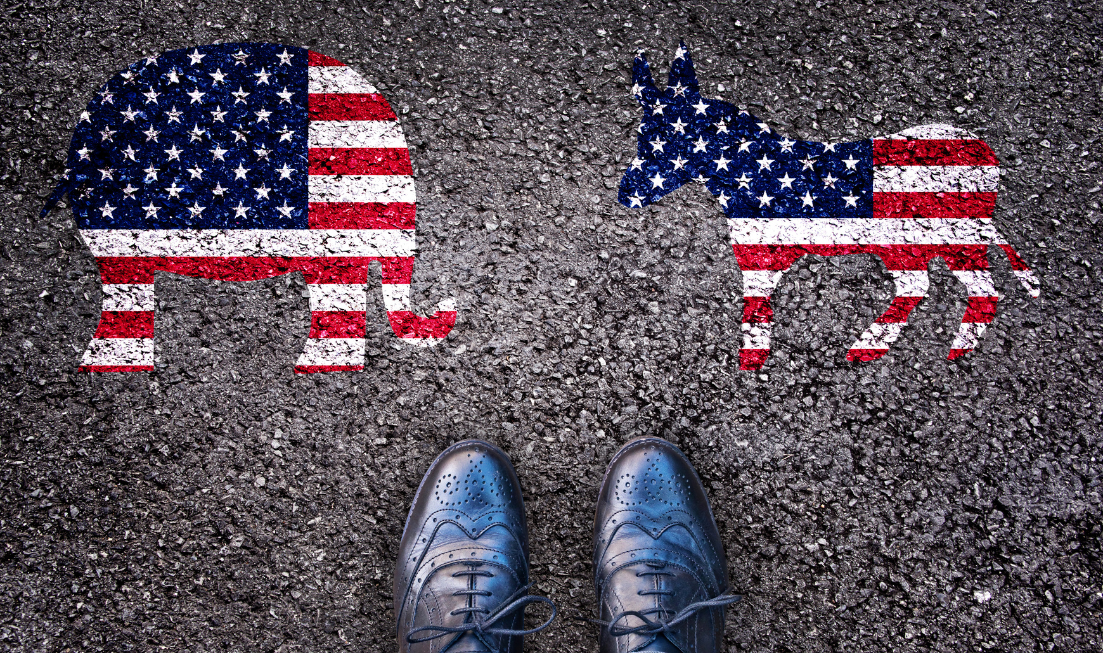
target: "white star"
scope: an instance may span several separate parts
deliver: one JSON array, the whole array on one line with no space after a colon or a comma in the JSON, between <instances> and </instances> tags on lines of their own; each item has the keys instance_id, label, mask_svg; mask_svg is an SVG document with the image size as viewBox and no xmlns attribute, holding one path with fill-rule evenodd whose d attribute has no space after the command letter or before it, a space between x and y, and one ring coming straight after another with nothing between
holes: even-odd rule
<instances>
[{"instance_id":1,"label":"white star","mask_svg":"<svg viewBox=\"0 0 1103 653\"><path fill-rule=\"evenodd\" d=\"M179 155L183 152L180 150L173 144L171 148L163 151L168 155L168 160L179 160Z\"/></svg>"},{"instance_id":2,"label":"white star","mask_svg":"<svg viewBox=\"0 0 1103 653\"><path fill-rule=\"evenodd\" d=\"M201 98L207 93L199 91L197 88L190 92L186 94L191 98L191 104L196 103L201 101Z\"/></svg>"},{"instance_id":3,"label":"white star","mask_svg":"<svg viewBox=\"0 0 1103 653\"><path fill-rule=\"evenodd\" d=\"M670 124L674 128L675 132L685 134L685 129L686 124L681 121L680 117L673 123Z\"/></svg>"},{"instance_id":4,"label":"white star","mask_svg":"<svg viewBox=\"0 0 1103 653\"><path fill-rule=\"evenodd\" d=\"M263 84L267 85L269 83L268 79L271 74L267 73L264 67L259 71L253 75L258 78L257 85Z\"/></svg>"},{"instance_id":5,"label":"white star","mask_svg":"<svg viewBox=\"0 0 1103 653\"><path fill-rule=\"evenodd\" d=\"M190 65L198 65L201 61L206 55L198 53L197 47L193 52L187 55L190 59Z\"/></svg>"},{"instance_id":6,"label":"white star","mask_svg":"<svg viewBox=\"0 0 1103 653\"><path fill-rule=\"evenodd\" d=\"M106 128L100 131L101 138L101 142L107 141L111 141L113 136L116 132Z\"/></svg>"},{"instance_id":7,"label":"white star","mask_svg":"<svg viewBox=\"0 0 1103 653\"><path fill-rule=\"evenodd\" d=\"M219 68L213 73L208 74L214 79L213 84L216 85L223 82L226 76Z\"/></svg>"},{"instance_id":8,"label":"white star","mask_svg":"<svg viewBox=\"0 0 1103 653\"><path fill-rule=\"evenodd\" d=\"M128 70L119 75L124 79L124 83L129 84L133 83L133 80L136 74L132 71Z\"/></svg>"},{"instance_id":9,"label":"white star","mask_svg":"<svg viewBox=\"0 0 1103 653\"><path fill-rule=\"evenodd\" d=\"M281 103L290 103L291 99L294 93L289 91L285 85L283 91L277 93L276 95L281 98Z\"/></svg>"},{"instance_id":10,"label":"white star","mask_svg":"<svg viewBox=\"0 0 1103 653\"><path fill-rule=\"evenodd\" d=\"M656 172L655 176L648 179L651 181L653 189L656 188L662 188L665 180L660 173Z\"/></svg>"},{"instance_id":11,"label":"white star","mask_svg":"<svg viewBox=\"0 0 1103 653\"><path fill-rule=\"evenodd\" d=\"M681 85L680 82L675 85L676 86L670 87L674 94L674 97L679 97L683 96L688 87Z\"/></svg>"},{"instance_id":12,"label":"white star","mask_svg":"<svg viewBox=\"0 0 1103 653\"><path fill-rule=\"evenodd\" d=\"M165 75L169 78L169 83L179 83L179 75L177 71L173 68Z\"/></svg>"},{"instance_id":13,"label":"white star","mask_svg":"<svg viewBox=\"0 0 1103 653\"><path fill-rule=\"evenodd\" d=\"M138 189L134 187L128 183L126 187L121 190L127 198L132 198L134 194Z\"/></svg>"},{"instance_id":14,"label":"white star","mask_svg":"<svg viewBox=\"0 0 1103 653\"><path fill-rule=\"evenodd\" d=\"M642 200L645 199L637 193L629 197L630 203L630 208L638 207L642 207Z\"/></svg>"},{"instance_id":15,"label":"white star","mask_svg":"<svg viewBox=\"0 0 1103 653\"><path fill-rule=\"evenodd\" d=\"M221 110L221 106L216 106L216 110L210 112L212 116L212 122L224 122L224 118L228 111Z\"/></svg>"},{"instance_id":16,"label":"white star","mask_svg":"<svg viewBox=\"0 0 1103 653\"><path fill-rule=\"evenodd\" d=\"M635 157L630 164L630 170L641 170L641 167L644 162L641 158Z\"/></svg>"},{"instance_id":17,"label":"white star","mask_svg":"<svg viewBox=\"0 0 1103 653\"><path fill-rule=\"evenodd\" d=\"M815 162L815 157L811 157L804 159L799 160L802 164L802 170L812 170Z\"/></svg>"},{"instance_id":18,"label":"white star","mask_svg":"<svg viewBox=\"0 0 1103 653\"><path fill-rule=\"evenodd\" d=\"M245 133L237 130L231 130L235 137L235 143L240 141L247 140Z\"/></svg>"},{"instance_id":19,"label":"white star","mask_svg":"<svg viewBox=\"0 0 1103 653\"><path fill-rule=\"evenodd\" d=\"M673 169L676 170L683 169L685 164L685 163L689 162L679 156L676 158L669 161L673 164Z\"/></svg>"},{"instance_id":20,"label":"white star","mask_svg":"<svg viewBox=\"0 0 1103 653\"><path fill-rule=\"evenodd\" d=\"M663 113L664 105L657 101L651 108L652 111L652 115L662 115Z\"/></svg>"},{"instance_id":21,"label":"white star","mask_svg":"<svg viewBox=\"0 0 1103 653\"><path fill-rule=\"evenodd\" d=\"M113 176L116 170L108 168L104 168L106 169L101 169L97 170L101 173L101 181L110 179L114 181Z\"/></svg>"},{"instance_id":22,"label":"white star","mask_svg":"<svg viewBox=\"0 0 1103 653\"><path fill-rule=\"evenodd\" d=\"M269 196L270 189L263 185L254 189L256 193L258 199L262 197L265 199L270 199Z\"/></svg>"},{"instance_id":23,"label":"white star","mask_svg":"<svg viewBox=\"0 0 1103 653\"><path fill-rule=\"evenodd\" d=\"M666 142L660 139L652 139L649 143L652 147L654 152L662 152Z\"/></svg>"},{"instance_id":24,"label":"white star","mask_svg":"<svg viewBox=\"0 0 1103 653\"><path fill-rule=\"evenodd\" d=\"M834 143L825 143L824 146L824 152L835 152L836 150L835 151L836 144Z\"/></svg>"},{"instance_id":25,"label":"white star","mask_svg":"<svg viewBox=\"0 0 1103 653\"><path fill-rule=\"evenodd\" d=\"M113 104L113 94L106 90L98 92L101 98L101 103Z\"/></svg>"},{"instance_id":26,"label":"white star","mask_svg":"<svg viewBox=\"0 0 1103 653\"><path fill-rule=\"evenodd\" d=\"M284 130L280 132L280 140L281 142L286 140L290 142L294 133L294 130L289 130L285 128Z\"/></svg>"},{"instance_id":27,"label":"white star","mask_svg":"<svg viewBox=\"0 0 1103 653\"><path fill-rule=\"evenodd\" d=\"M280 59L281 65L289 65L291 62L292 55L288 53L285 48L282 53L276 56Z\"/></svg>"},{"instance_id":28,"label":"white star","mask_svg":"<svg viewBox=\"0 0 1103 653\"><path fill-rule=\"evenodd\" d=\"M726 195L726 193L722 192L718 197L721 206L726 208L730 199L730 197Z\"/></svg>"},{"instance_id":29,"label":"white star","mask_svg":"<svg viewBox=\"0 0 1103 653\"><path fill-rule=\"evenodd\" d=\"M236 53L231 56L235 59L235 65L243 65L246 61L249 55L246 53L244 53L241 49Z\"/></svg>"},{"instance_id":30,"label":"white star","mask_svg":"<svg viewBox=\"0 0 1103 653\"><path fill-rule=\"evenodd\" d=\"M158 143L157 138L160 132L154 129L151 125L148 129L143 132L147 137L147 142L152 141Z\"/></svg>"},{"instance_id":31,"label":"white star","mask_svg":"<svg viewBox=\"0 0 1103 653\"><path fill-rule=\"evenodd\" d=\"M680 59L684 58L684 57L687 52L681 45L675 52L675 59Z\"/></svg>"},{"instance_id":32,"label":"white star","mask_svg":"<svg viewBox=\"0 0 1103 653\"><path fill-rule=\"evenodd\" d=\"M635 83L632 88L631 93L633 97L640 95L642 88L638 83Z\"/></svg>"},{"instance_id":33,"label":"white star","mask_svg":"<svg viewBox=\"0 0 1103 653\"><path fill-rule=\"evenodd\" d=\"M281 175L280 179L288 178L290 180L291 174L294 170L285 164L284 166L278 169Z\"/></svg>"},{"instance_id":34,"label":"white star","mask_svg":"<svg viewBox=\"0 0 1103 653\"><path fill-rule=\"evenodd\" d=\"M156 63L159 57L156 55L150 55L146 57L145 62L146 65L152 65Z\"/></svg>"},{"instance_id":35,"label":"white star","mask_svg":"<svg viewBox=\"0 0 1103 653\"><path fill-rule=\"evenodd\" d=\"M263 122L267 122L268 118L272 113L266 110L262 109L253 113L257 116L257 123Z\"/></svg>"},{"instance_id":36,"label":"white star","mask_svg":"<svg viewBox=\"0 0 1103 653\"><path fill-rule=\"evenodd\" d=\"M180 116L184 113L177 110L174 105L173 108L165 114L168 118L168 123L176 122L180 122Z\"/></svg>"},{"instance_id":37,"label":"white star","mask_svg":"<svg viewBox=\"0 0 1103 653\"><path fill-rule=\"evenodd\" d=\"M206 130L200 129L196 123L194 128L189 132L190 138L189 142L201 141L203 136L206 134Z\"/></svg>"},{"instance_id":38,"label":"white star","mask_svg":"<svg viewBox=\"0 0 1103 653\"><path fill-rule=\"evenodd\" d=\"M826 188L827 187L834 188L835 182L839 180L836 178L829 172L822 180Z\"/></svg>"},{"instance_id":39,"label":"white star","mask_svg":"<svg viewBox=\"0 0 1103 653\"><path fill-rule=\"evenodd\" d=\"M792 189L792 182L796 180L796 178L791 178L786 171L784 177L778 179L782 189Z\"/></svg>"},{"instance_id":40,"label":"white star","mask_svg":"<svg viewBox=\"0 0 1103 653\"><path fill-rule=\"evenodd\" d=\"M814 208L814 203L815 197L810 192L806 191L805 195L802 198L803 206L812 207Z\"/></svg>"},{"instance_id":41,"label":"white star","mask_svg":"<svg viewBox=\"0 0 1103 653\"><path fill-rule=\"evenodd\" d=\"M129 105L127 111L120 111L121 115L123 116L125 121L129 122L134 120L134 119L139 113L138 111L134 111Z\"/></svg>"},{"instance_id":42,"label":"white star","mask_svg":"<svg viewBox=\"0 0 1103 653\"><path fill-rule=\"evenodd\" d=\"M113 212L116 208L105 202L104 206L99 209L101 213L101 217L109 218L113 218Z\"/></svg>"},{"instance_id":43,"label":"white star","mask_svg":"<svg viewBox=\"0 0 1103 653\"><path fill-rule=\"evenodd\" d=\"M726 123L722 120L713 124L717 131L717 134L724 133L728 133L729 131Z\"/></svg>"},{"instance_id":44,"label":"white star","mask_svg":"<svg viewBox=\"0 0 1103 653\"><path fill-rule=\"evenodd\" d=\"M192 179L202 179L202 175L204 170L198 167L193 168L186 169L190 173Z\"/></svg>"},{"instance_id":45,"label":"white star","mask_svg":"<svg viewBox=\"0 0 1103 653\"><path fill-rule=\"evenodd\" d=\"M792 152L792 149L796 142L786 137L779 142L782 152Z\"/></svg>"},{"instance_id":46,"label":"white star","mask_svg":"<svg viewBox=\"0 0 1103 653\"><path fill-rule=\"evenodd\" d=\"M159 95L156 91L151 88L142 94L146 98L145 103L153 103L157 104Z\"/></svg>"},{"instance_id":47,"label":"white star","mask_svg":"<svg viewBox=\"0 0 1103 653\"><path fill-rule=\"evenodd\" d=\"M216 187L211 191L213 195L221 197L225 194L226 189L221 187L220 183L216 183Z\"/></svg>"},{"instance_id":48,"label":"white star","mask_svg":"<svg viewBox=\"0 0 1103 653\"><path fill-rule=\"evenodd\" d=\"M699 138L694 144L694 152L705 152L707 147L708 143L703 137L699 137Z\"/></svg>"},{"instance_id":49,"label":"white star","mask_svg":"<svg viewBox=\"0 0 1103 653\"><path fill-rule=\"evenodd\" d=\"M706 184L710 179L706 177L699 173L696 177L693 178L693 181L701 184Z\"/></svg>"},{"instance_id":50,"label":"white star","mask_svg":"<svg viewBox=\"0 0 1103 653\"><path fill-rule=\"evenodd\" d=\"M79 154L79 160L90 160L90 155L91 151L88 147L83 147L76 152Z\"/></svg>"},{"instance_id":51,"label":"white star","mask_svg":"<svg viewBox=\"0 0 1103 653\"><path fill-rule=\"evenodd\" d=\"M168 193L170 198L174 198L179 197L180 192L183 188L178 187L174 181L171 186L165 189Z\"/></svg>"},{"instance_id":52,"label":"white star","mask_svg":"<svg viewBox=\"0 0 1103 653\"><path fill-rule=\"evenodd\" d=\"M704 99L699 99L698 104L691 105L696 109L696 113L706 115L706 111L709 105L702 100Z\"/></svg>"},{"instance_id":53,"label":"white star","mask_svg":"<svg viewBox=\"0 0 1103 653\"><path fill-rule=\"evenodd\" d=\"M197 201L189 208L192 218L196 218L200 216L202 212L206 207L200 206Z\"/></svg>"},{"instance_id":54,"label":"white star","mask_svg":"<svg viewBox=\"0 0 1103 653\"><path fill-rule=\"evenodd\" d=\"M845 165L846 165L847 169L854 169L859 160L851 158L842 160Z\"/></svg>"},{"instance_id":55,"label":"white star","mask_svg":"<svg viewBox=\"0 0 1103 653\"><path fill-rule=\"evenodd\" d=\"M252 207L247 207L243 206L243 202L239 201L239 205L236 207L234 207L235 217L240 217L242 218L247 217L247 211Z\"/></svg>"},{"instance_id":56,"label":"white star","mask_svg":"<svg viewBox=\"0 0 1103 653\"><path fill-rule=\"evenodd\" d=\"M269 150L262 148L256 149L254 151L258 159L258 160L263 159L267 159L268 155L270 152Z\"/></svg>"},{"instance_id":57,"label":"white star","mask_svg":"<svg viewBox=\"0 0 1103 653\"><path fill-rule=\"evenodd\" d=\"M764 122L760 122L756 124L760 129L761 133L769 133L771 130L769 126L765 123Z\"/></svg>"},{"instance_id":58,"label":"white star","mask_svg":"<svg viewBox=\"0 0 1103 653\"><path fill-rule=\"evenodd\" d=\"M846 203L847 207L857 208L857 202L859 198L851 194L842 198Z\"/></svg>"},{"instance_id":59,"label":"white star","mask_svg":"<svg viewBox=\"0 0 1103 653\"><path fill-rule=\"evenodd\" d=\"M243 90L243 88L240 84L238 91L231 93L235 98L235 103L246 103L245 99L251 94Z\"/></svg>"},{"instance_id":60,"label":"white star","mask_svg":"<svg viewBox=\"0 0 1103 653\"><path fill-rule=\"evenodd\" d=\"M81 122L86 122L84 121L90 122L90 115L88 111L82 111L79 118L78 123Z\"/></svg>"},{"instance_id":61,"label":"white star","mask_svg":"<svg viewBox=\"0 0 1103 653\"><path fill-rule=\"evenodd\" d=\"M644 126L642 122L636 128L638 133L642 134L644 130Z\"/></svg>"},{"instance_id":62,"label":"white star","mask_svg":"<svg viewBox=\"0 0 1103 653\"><path fill-rule=\"evenodd\" d=\"M765 153L762 158L755 161L760 165L759 170L771 170L771 164L775 161L768 158Z\"/></svg>"},{"instance_id":63,"label":"white star","mask_svg":"<svg viewBox=\"0 0 1103 653\"><path fill-rule=\"evenodd\" d=\"M766 192L762 192L764 193L756 198L760 201L760 208L762 207L769 206L771 201L774 199L771 195L770 197Z\"/></svg>"},{"instance_id":64,"label":"white star","mask_svg":"<svg viewBox=\"0 0 1103 653\"><path fill-rule=\"evenodd\" d=\"M157 213L161 207L155 206L151 201L150 204L146 206L142 207L146 212L146 217L148 218L157 216Z\"/></svg>"},{"instance_id":65,"label":"white star","mask_svg":"<svg viewBox=\"0 0 1103 653\"><path fill-rule=\"evenodd\" d=\"M742 140L739 146L739 152L748 152L751 145L755 143L753 141Z\"/></svg>"},{"instance_id":66,"label":"white star","mask_svg":"<svg viewBox=\"0 0 1103 653\"><path fill-rule=\"evenodd\" d=\"M224 154L229 151L218 146L217 146L211 150L213 160L217 160L224 161Z\"/></svg>"},{"instance_id":67,"label":"white star","mask_svg":"<svg viewBox=\"0 0 1103 653\"><path fill-rule=\"evenodd\" d=\"M754 179L747 176L745 172L740 176L742 177L733 180L739 183L740 187L745 189L749 189L749 183Z\"/></svg>"},{"instance_id":68,"label":"white star","mask_svg":"<svg viewBox=\"0 0 1103 653\"><path fill-rule=\"evenodd\" d=\"M717 173L721 170L728 170L728 164L732 161L725 158L723 153L720 158L721 159L713 160L717 167Z\"/></svg>"},{"instance_id":69,"label":"white star","mask_svg":"<svg viewBox=\"0 0 1103 653\"><path fill-rule=\"evenodd\" d=\"M249 169L244 168L240 162L238 167L232 171L235 173L235 179L246 179L246 175Z\"/></svg>"},{"instance_id":70,"label":"white star","mask_svg":"<svg viewBox=\"0 0 1103 653\"><path fill-rule=\"evenodd\" d=\"M158 180L158 169L152 166L143 170L146 174L145 182Z\"/></svg>"},{"instance_id":71,"label":"white star","mask_svg":"<svg viewBox=\"0 0 1103 653\"><path fill-rule=\"evenodd\" d=\"M136 161L136 151L132 148L129 144L123 152L126 158L132 161Z\"/></svg>"},{"instance_id":72,"label":"white star","mask_svg":"<svg viewBox=\"0 0 1103 653\"><path fill-rule=\"evenodd\" d=\"M294 211L294 207L288 206L285 198L284 205L275 209L286 217L290 217L292 212Z\"/></svg>"}]
</instances>

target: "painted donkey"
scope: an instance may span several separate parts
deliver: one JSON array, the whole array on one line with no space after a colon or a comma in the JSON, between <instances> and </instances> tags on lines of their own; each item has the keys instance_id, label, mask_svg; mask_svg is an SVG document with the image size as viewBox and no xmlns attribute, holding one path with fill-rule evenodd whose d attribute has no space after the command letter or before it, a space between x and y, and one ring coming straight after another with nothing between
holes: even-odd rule
<instances>
[{"instance_id":1,"label":"painted donkey","mask_svg":"<svg viewBox=\"0 0 1103 653\"><path fill-rule=\"evenodd\" d=\"M395 335L412 344L432 345L447 335L457 319L452 301L445 301L435 315L423 319L411 311L410 288L415 250L415 194L410 157L395 113L372 85L337 60L301 48L247 43L214 45L171 51L136 63L107 82L80 117L70 147L66 174L43 213L68 192L82 237L98 261L103 285L102 318L79 369L92 372L153 370L154 272L165 271L196 277L236 281L262 279L301 270L309 287L312 320L309 338L294 370L299 373L363 369L367 280L370 262L381 263L384 304Z\"/></svg>"},{"instance_id":2,"label":"painted donkey","mask_svg":"<svg viewBox=\"0 0 1103 653\"><path fill-rule=\"evenodd\" d=\"M847 360L873 360L882 357L898 337L910 313L928 290L928 262L941 256L969 293L969 304L948 356L951 360L972 350L994 316L998 296L988 269L988 245L998 245L1005 251L1018 278L1033 297L1039 296L1038 281L1018 254L1000 237L992 223L999 175L998 162L991 148L971 134L947 125L926 125L886 138L834 144L792 140L775 133L767 124L723 101L702 98L688 51L682 43L674 57L666 90L657 90L642 52L635 60L633 93L645 110L639 129L637 154L620 183L619 201L629 207L644 207L692 180L703 184L719 200L729 223L733 250L743 274L744 298L741 370L759 370L769 355L772 314L770 295L784 271L805 254L826 256L862 253L877 255L895 279L896 295L888 309L852 344Z\"/></svg>"}]
</instances>

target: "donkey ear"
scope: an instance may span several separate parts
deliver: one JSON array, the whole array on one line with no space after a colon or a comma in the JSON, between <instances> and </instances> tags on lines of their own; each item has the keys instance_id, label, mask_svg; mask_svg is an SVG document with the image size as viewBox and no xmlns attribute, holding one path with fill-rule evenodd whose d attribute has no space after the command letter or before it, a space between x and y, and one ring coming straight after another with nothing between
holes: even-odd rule
<instances>
[{"instance_id":1,"label":"donkey ear","mask_svg":"<svg viewBox=\"0 0 1103 653\"><path fill-rule=\"evenodd\" d=\"M690 54L683 41L680 45L671 64L669 78L668 88L673 87L684 88L695 92L699 92L699 87L697 79L691 59Z\"/></svg>"},{"instance_id":2,"label":"donkey ear","mask_svg":"<svg viewBox=\"0 0 1103 653\"><path fill-rule=\"evenodd\" d=\"M646 107L653 105L659 96L659 92L656 87L652 78L649 65L643 52L642 51L637 54L633 64L633 83L632 94L638 100L640 104Z\"/></svg>"}]
</instances>

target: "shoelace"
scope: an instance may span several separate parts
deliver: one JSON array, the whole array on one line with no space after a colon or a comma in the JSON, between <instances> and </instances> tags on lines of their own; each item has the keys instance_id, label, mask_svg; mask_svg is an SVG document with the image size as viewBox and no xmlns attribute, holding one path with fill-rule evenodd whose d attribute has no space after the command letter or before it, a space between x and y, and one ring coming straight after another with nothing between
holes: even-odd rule
<instances>
[{"instance_id":1,"label":"shoelace","mask_svg":"<svg viewBox=\"0 0 1103 653\"><path fill-rule=\"evenodd\" d=\"M701 610L725 606L738 602L743 597L725 592L713 598L693 603L686 606L667 621L652 621L647 615L670 613L670 610L659 607L641 611L625 611L618 614L609 621L591 620L592 622L610 628L610 634L614 637L636 634L655 636L669 631L688 619ZM635 627L617 626L617 622L632 616L636 617L645 623Z\"/></svg>"},{"instance_id":2,"label":"shoelace","mask_svg":"<svg viewBox=\"0 0 1103 653\"><path fill-rule=\"evenodd\" d=\"M546 597L525 595L531 583L520 588L510 596L494 611L485 608L471 607L454 610L451 614L473 614L486 613L485 618L468 622L457 626L429 625L416 628L407 634L407 642L412 643L419 643L450 635L471 632L485 646L490 650L494 650L494 645L487 640L487 636L523 636L537 633L547 628L557 616L557 609L554 603ZM551 606L552 615L541 625L531 629L519 630L504 628L496 628L491 625L533 603L541 603ZM462 590L453 594L487 596L491 593L478 590ZM453 575L491 576L490 572L480 572L470 570L458 572ZM437 652L442 653L459 640L458 636ZM432 633L422 637L414 637L421 632Z\"/></svg>"}]
</instances>

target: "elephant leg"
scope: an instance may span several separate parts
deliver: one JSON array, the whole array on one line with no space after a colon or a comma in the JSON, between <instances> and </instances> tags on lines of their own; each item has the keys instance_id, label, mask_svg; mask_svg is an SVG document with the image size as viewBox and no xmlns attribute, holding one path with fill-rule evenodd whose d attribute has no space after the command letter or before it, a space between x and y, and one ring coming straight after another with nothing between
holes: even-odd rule
<instances>
[{"instance_id":1,"label":"elephant leg","mask_svg":"<svg viewBox=\"0 0 1103 653\"><path fill-rule=\"evenodd\" d=\"M154 367L154 313L155 303L153 270L143 266L136 266L122 270L115 270L111 263L100 261L103 298L99 325L83 356L79 372L119 372L152 371Z\"/></svg>"},{"instance_id":2,"label":"elephant leg","mask_svg":"<svg viewBox=\"0 0 1103 653\"><path fill-rule=\"evenodd\" d=\"M769 355L772 320L773 315L770 299L772 291L783 274L782 270L746 270L742 271L744 290L744 306L742 320L743 345L740 351L740 370L758 370L763 366Z\"/></svg>"},{"instance_id":3,"label":"elephant leg","mask_svg":"<svg viewBox=\"0 0 1103 653\"><path fill-rule=\"evenodd\" d=\"M382 286L384 302L390 324L396 336L408 343L419 346L434 346L447 336L455 324L457 315L454 301L450 299L441 302L437 311L430 317L422 317L413 312L410 289L413 269L413 257L392 257L381 260L382 268Z\"/></svg>"},{"instance_id":4,"label":"elephant leg","mask_svg":"<svg viewBox=\"0 0 1103 653\"><path fill-rule=\"evenodd\" d=\"M999 297L990 272L985 270L954 270L953 273L966 288L968 296L968 306L948 355L950 360L963 356L976 347L987 326L994 318Z\"/></svg>"},{"instance_id":5,"label":"elephant leg","mask_svg":"<svg viewBox=\"0 0 1103 653\"><path fill-rule=\"evenodd\" d=\"M367 266L363 263L326 266L320 269L303 269L307 284L311 314L311 325L308 339L295 367L295 373L306 373L363 370L365 355L365 322Z\"/></svg>"},{"instance_id":6,"label":"elephant leg","mask_svg":"<svg viewBox=\"0 0 1103 653\"><path fill-rule=\"evenodd\" d=\"M872 323L852 346L847 355L847 361L872 361L880 358L887 353L891 344L895 342L906 325L911 312L927 293L929 285L929 279L927 269L921 270L892 270L896 292L892 302L886 311Z\"/></svg>"}]
</instances>

